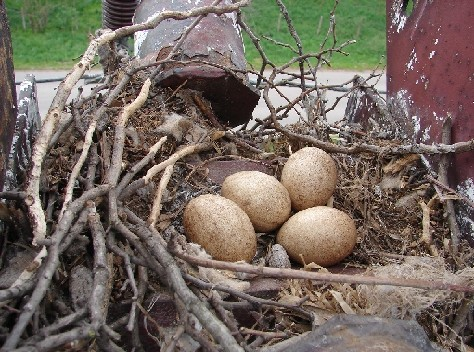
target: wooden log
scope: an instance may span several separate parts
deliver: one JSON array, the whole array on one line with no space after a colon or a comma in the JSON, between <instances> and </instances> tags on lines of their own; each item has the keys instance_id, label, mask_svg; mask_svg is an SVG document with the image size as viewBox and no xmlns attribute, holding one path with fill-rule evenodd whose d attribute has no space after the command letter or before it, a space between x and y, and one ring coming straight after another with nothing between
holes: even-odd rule
<instances>
[{"instance_id":1,"label":"wooden log","mask_svg":"<svg viewBox=\"0 0 474 352\"><path fill-rule=\"evenodd\" d=\"M17 109L13 59L10 31L7 19L5 4L5 0L0 0L0 90L0 190L3 190L7 165L14 129Z\"/></svg>"}]
</instances>

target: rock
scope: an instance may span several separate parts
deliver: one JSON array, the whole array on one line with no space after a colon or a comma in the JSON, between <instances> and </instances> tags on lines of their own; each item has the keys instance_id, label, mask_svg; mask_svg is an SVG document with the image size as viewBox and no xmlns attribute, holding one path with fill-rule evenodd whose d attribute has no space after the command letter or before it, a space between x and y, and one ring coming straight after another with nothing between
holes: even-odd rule
<instances>
[{"instance_id":1,"label":"rock","mask_svg":"<svg viewBox=\"0 0 474 352\"><path fill-rule=\"evenodd\" d=\"M291 265L289 257L285 249L280 244L276 244L271 247L271 251L267 254L266 258L267 264L269 267L280 268L291 268Z\"/></svg>"},{"instance_id":2,"label":"rock","mask_svg":"<svg viewBox=\"0 0 474 352\"><path fill-rule=\"evenodd\" d=\"M432 346L422 327L415 321L408 321L392 319L387 319L370 316L346 315L341 314L330 319L324 324L315 330L289 339L271 346L261 348L258 352L281 352L285 351L312 352L319 351L344 352L396 352L400 351L409 352L424 352L439 351Z\"/></svg>"}]
</instances>

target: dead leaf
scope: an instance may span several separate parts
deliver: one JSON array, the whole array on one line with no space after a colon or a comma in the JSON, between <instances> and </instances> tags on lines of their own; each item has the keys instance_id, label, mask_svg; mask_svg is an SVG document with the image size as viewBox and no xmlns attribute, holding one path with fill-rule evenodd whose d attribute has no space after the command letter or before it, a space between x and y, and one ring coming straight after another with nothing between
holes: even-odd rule
<instances>
[{"instance_id":1,"label":"dead leaf","mask_svg":"<svg viewBox=\"0 0 474 352\"><path fill-rule=\"evenodd\" d=\"M408 155L403 157L399 159L394 159L388 164L382 168L385 174L394 174L399 172L408 166L419 160L420 156L419 154L410 154Z\"/></svg>"},{"instance_id":2,"label":"dead leaf","mask_svg":"<svg viewBox=\"0 0 474 352\"><path fill-rule=\"evenodd\" d=\"M330 290L330 292L334 298L338 303L343 311L347 314L356 314L354 311L344 299L342 296L343 295L339 292L334 290Z\"/></svg>"}]
</instances>

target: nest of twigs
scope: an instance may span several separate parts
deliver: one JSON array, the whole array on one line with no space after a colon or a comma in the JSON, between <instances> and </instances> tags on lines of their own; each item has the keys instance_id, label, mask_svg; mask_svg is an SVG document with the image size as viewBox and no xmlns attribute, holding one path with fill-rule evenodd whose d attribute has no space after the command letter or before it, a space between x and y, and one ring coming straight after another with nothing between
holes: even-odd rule
<instances>
[{"instance_id":1,"label":"nest of twigs","mask_svg":"<svg viewBox=\"0 0 474 352\"><path fill-rule=\"evenodd\" d=\"M352 133L350 128L309 121L282 127L272 115L255 129L220 130L201 107L213 108L199 93L183 89L174 90L154 86L149 79L156 68L138 67L129 61L122 62L119 69L109 73L87 97L78 97L59 115L55 109L65 103L70 84L85 65L81 62L64 82L37 138L29 176L18 192L3 194L15 220L3 227L2 250L0 337L5 350L172 350L187 351L208 350L251 351L270 346L320 326L332 316L340 313L415 320L421 325L432 342L448 349L457 350L473 343L472 298L467 294L473 291L472 249L463 239L454 249L445 212L443 195L432 185L430 170L426 169L418 153L423 153L422 146L374 138L368 133ZM249 160L265 164L277 176L288 154L308 145L315 145L331 153L338 165L339 181L333 199L333 206L351 215L356 222L359 240L353 253L339 266L326 269L312 265L287 269L266 267L265 257L275 239L273 233L260 235L258 252L252 264L224 263L212 260L202 249L187 242L181 222L184 207L191 198L204 193L218 193L220 185L208 177L208 163L213 160ZM250 294L248 289L257 279L278 278L278 284L269 298Z\"/></svg>"}]
</instances>

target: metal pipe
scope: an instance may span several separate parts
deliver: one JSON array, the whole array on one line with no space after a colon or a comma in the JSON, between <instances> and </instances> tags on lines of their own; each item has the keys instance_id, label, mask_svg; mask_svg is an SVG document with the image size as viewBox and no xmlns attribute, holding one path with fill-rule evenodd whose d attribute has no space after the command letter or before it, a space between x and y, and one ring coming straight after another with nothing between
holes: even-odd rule
<instances>
[{"instance_id":1,"label":"metal pipe","mask_svg":"<svg viewBox=\"0 0 474 352\"><path fill-rule=\"evenodd\" d=\"M179 87L192 89L202 92L203 96L211 102L213 110L222 123L233 127L248 122L260 97L258 90L251 86L246 73L246 62L242 40L236 21L236 14L229 14L218 16L211 14L202 19L198 25L189 32L179 51L178 61L165 65L163 71L157 78L157 83L162 86L175 88ZM166 57L183 33L194 19L181 20L169 19L160 23L157 27L151 30L135 33L135 54L141 59L154 61ZM163 10L187 11L195 7L211 5L213 0L190 1L186 0L142 0L135 13L134 23L145 23L149 17ZM231 0L224 0L221 4L229 4Z\"/></svg>"},{"instance_id":2,"label":"metal pipe","mask_svg":"<svg viewBox=\"0 0 474 352\"><path fill-rule=\"evenodd\" d=\"M139 4L140 0L102 0L102 17L103 27L113 30L126 26L131 25L135 10Z\"/></svg>"}]
</instances>

